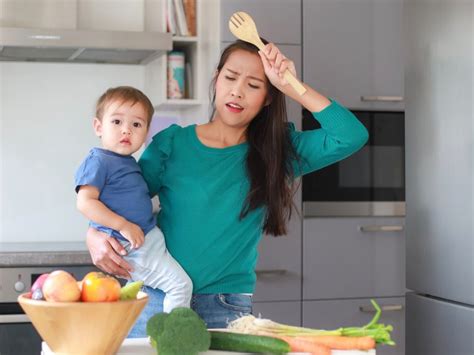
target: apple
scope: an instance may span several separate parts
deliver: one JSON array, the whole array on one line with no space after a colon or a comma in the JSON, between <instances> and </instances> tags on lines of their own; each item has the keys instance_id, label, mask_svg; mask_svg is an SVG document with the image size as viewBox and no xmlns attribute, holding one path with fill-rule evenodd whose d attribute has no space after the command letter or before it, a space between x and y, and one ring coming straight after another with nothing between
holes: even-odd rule
<instances>
[{"instance_id":1,"label":"apple","mask_svg":"<svg viewBox=\"0 0 474 355\"><path fill-rule=\"evenodd\" d=\"M44 297L47 301L56 302L74 302L80 300L81 292L77 284L76 279L72 275L65 271L61 270L56 270L51 273L46 279L43 284L42 290Z\"/></svg>"},{"instance_id":2,"label":"apple","mask_svg":"<svg viewBox=\"0 0 474 355\"><path fill-rule=\"evenodd\" d=\"M47 278L49 275L49 273L45 273L41 275L36 279L36 280L31 287L31 292L33 293L38 289L42 289L44 282Z\"/></svg>"},{"instance_id":3,"label":"apple","mask_svg":"<svg viewBox=\"0 0 474 355\"><path fill-rule=\"evenodd\" d=\"M121 285L118 280L111 276L105 274L101 272L91 272L86 275L82 281L81 300L85 302L111 302L119 300L120 296Z\"/></svg>"}]
</instances>

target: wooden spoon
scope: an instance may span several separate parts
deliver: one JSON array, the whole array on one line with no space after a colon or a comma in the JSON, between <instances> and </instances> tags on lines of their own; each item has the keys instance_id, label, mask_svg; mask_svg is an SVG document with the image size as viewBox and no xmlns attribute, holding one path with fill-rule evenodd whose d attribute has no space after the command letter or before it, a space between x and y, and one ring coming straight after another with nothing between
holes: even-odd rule
<instances>
[{"instance_id":1,"label":"wooden spoon","mask_svg":"<svg viewBox=\"0 0 474 355\"><path fill-rule=\"evenodd\" d=\"M261 40L256 27L255 23L251 17L251 16L244 12L240 11L235 13L230 17L229 22L229 28L232 33L239 39L250 43L262 50L264 49L265 45ZM301 96L306 92L306 88L295 78L291 72L287 69L284 73L284 77L289 83L297 92Z\"/></svg>"}]
</instances>

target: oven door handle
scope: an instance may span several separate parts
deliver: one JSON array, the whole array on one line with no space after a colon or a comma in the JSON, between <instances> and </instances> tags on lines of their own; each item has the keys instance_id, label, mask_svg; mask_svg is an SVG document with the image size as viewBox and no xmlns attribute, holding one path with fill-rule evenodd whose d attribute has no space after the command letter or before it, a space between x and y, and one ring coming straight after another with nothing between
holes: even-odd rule
<instances>
[{"instance_id":1,"label":"oven door handle","mask_svg":"<svg viewBox=\"0 0 474 355\"><path fill-rule=\"evenodd\" d=\"M0 324L19 323L31 323L31 321L27 315L23 314L15 314L11 315L0 315Z\"/></svg>"}]
</instances>

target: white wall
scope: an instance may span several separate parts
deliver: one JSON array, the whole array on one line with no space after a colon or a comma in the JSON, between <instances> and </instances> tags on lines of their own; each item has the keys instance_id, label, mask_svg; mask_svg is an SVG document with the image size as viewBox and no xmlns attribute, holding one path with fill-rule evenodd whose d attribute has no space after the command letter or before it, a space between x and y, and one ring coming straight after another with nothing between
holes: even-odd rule
<instances>
[{"instance_id":1,"label":"white wall","mask_svg":"<svg viewBox=\"0 0 474 355\"><path fill-rule=\"evenodd\" d=\"M0 242L59 241L84 241L87 222L75 208L74 175L76 169L91 147L101 144L92 131L92 120L95 102L102 92L109 87L121 85L131 85L143 90L143 66L33 63L0 63L0 155L1 159L0 182Z\"/></svg>"}]
</instances>

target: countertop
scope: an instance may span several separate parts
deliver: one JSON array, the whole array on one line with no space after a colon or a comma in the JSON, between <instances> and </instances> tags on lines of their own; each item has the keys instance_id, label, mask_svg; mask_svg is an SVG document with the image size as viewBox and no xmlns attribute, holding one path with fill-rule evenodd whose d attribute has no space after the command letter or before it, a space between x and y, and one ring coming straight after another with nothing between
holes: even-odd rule
<instances>
[{"instance_id":1,"label":"countertop","mask_svg":"<svg viewBox=\"0 0 474 355\"><path fill-rule=\"evenodd\" d=\"M92 265L92 261L86 246L85 242L39 242L35 243L0 243L0 268L13 267L46 266L65 265L63 266L74 265Z\"/></svg>"},{"instance_id":2,"label":"countertop","mask_svg":"<svg viewBox=\"0 0 474 355\"><path fill-rule=\"evenodd\" d=\"M147 338L137 338L135 339L126 339L116 355L156 355L156 351L150 345ZM376 351L374 350L365 351L347 350L332 350L331 355L376 355ZM222 351L210 350L199 354L202 355L249 355L249 353L245 353ZM55 355L49 348L46 343L43 342L41 355ZM294 355L310 355L307 353L298 353L287 353Z\"/></svg>"}]
</instances>

